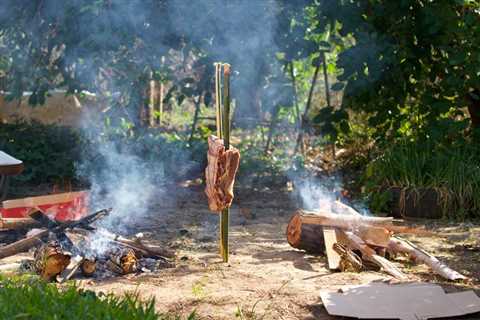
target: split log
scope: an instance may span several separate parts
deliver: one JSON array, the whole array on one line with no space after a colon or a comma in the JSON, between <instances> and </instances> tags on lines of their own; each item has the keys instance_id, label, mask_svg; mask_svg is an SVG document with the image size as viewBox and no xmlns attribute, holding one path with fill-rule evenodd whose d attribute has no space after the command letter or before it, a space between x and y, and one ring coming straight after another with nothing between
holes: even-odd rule
<instances>
[{"instance_id":1,"label":"split log","mask_svg":"<svg viewBox=\"0 0 480 320\"><path fill-rule=\"evenodd\" d=\"M80 267L83 274L83 275L87 276L91 276L95 273L96 269L96 261L92 259L84 259Z\"/></svg>"},{"instance_id":2,"label":"split log","mask_svg":"<svg viewBox=\"0 0 480 320\"><path fill-rule=\"evenodd\" d=\"M430 254L419 248L412 243L406 240L402 239L398 237L392 237L389 243L389 250L396 253L405 253L407 254L416 261L421 262L427 265L437 274L449 280L455 281L458 280L463 280L467 279L466 277L454 270L450 268L440 261L434 256Z\"/></svg>"},{"instance_id":3,"label":"split log","mask_svg":"<svg viewBox=\"0 0 480 320\"><path fill-rule=\"evenodd\" d=\"M356 254L349 248L339 243L335 243L332 247L333 249L340 257L339 269L343 272L347 272L349 271L356 272L360 272L364 268L363 263L360 257Z\"/></svg>"},{"instance_id":4,"label":"split log","mask_svg":"<svg viewBox=\"0 0 480 320\"><path fill-rule=\"evenodd\" d=\"M372 226L359 226L358 230L355 230L355 234L357 235L369 245L385 248L388 247L391 236L391 232L386 229L387 228Z\"/></svg>"},{"instance_id":5,"label":"split log","mask_svg":"<svg viewBox=\"0 0 480 320\"><path fill-rule=\"evenodd\" d=\"M393 218L385 217L369 217L346 214L337 214L328 212L320 211L316 211L296 210L301 215L302 221L312 224L335 227L345 229L352 229L360 225L377 226L384 226L384 227L392 225Z\"/></svg>"},{"instance_id":6,"label":"split log","mask_svg":"<svg viewBox=\"0 0 480 320\"><path fill-rule=\"evenodd\" d=\"M320 225L305 223L302 218L300 212L298 212L293 215L288 224L286 232L287 238L288 243L293 247L297 249L303 250L309 253L314 254L325 254L325 246L323 234L323 227Z\"/></svg>"},{"instance_id":7,"label":"split log","mask_svg":"<svg viewBox=\"0 0 480 320\"><path fill-rule=\"evenodd\" d=\"M116 273L122 275L131 273L136 272L140 270L137 257L134 250L130 249L122 249L111 253L109 258L106 263L107 268Z\"/></svg>"},{"instance_id":8,"label":"split log","mask_svg":"<svg viewBox=\"0 0 480 320\"><path fill-rule=\"evenodd\" d=\"M340 254L334 249L334 245L338 243L337 234L337 229L324 226L326 227L322 227L323 231L323 237L325 244L325 249L327 257L328 267L331 270L336 270L341 269L341 263L342 259Z\"/></svg>"},{"instance_id":9,"label":"split log","mask_svg":"<svg viewBox=\"0 0 480 320\"><path fill-rule=\"evenodd\" d=\"M34 268L37 274L41 276L44 280L51 281L55 279L70 263L70 256L63 253L59 243L56 241L51 241L41 246L35 251L34 256Z\"/></svg>"},{"instance_id":10,"label":"split log","mask_svg":"<svg viewBox=\"0 0 480 320\"><path fill-rule=\"evenodd\" d=\"M62 283L69 280L76 272L81 265L85 259L81 256L75 256L70 262L68 266L61 273L57 278L58 283Z\"/></svg>"},{"instance_id":11,"label":"split log","mask_svg":"<svg viewBox=\"0 0 480 320\"><path fill-rule=\"evenodd\" d=\"M0 259L7 257L12 256L19 253L28 251L30 249L42 243L41 239L49 235L49 230L44 230L32 236L28 237L7 245L0 247Z\"/></svg>"},{"instance_id":12,"label":"split log","mask_svg":"<svg viewBox=\"0 0 480 320\"><path fill-rule=\"evenodd\" d=\"M351 232L347 231L340 231L344 235L346 240L348 241L348 245L352 248L358 250L362 253L362 259L370 261L381 267L384 271L396 278L400 280L406 280L409 278L391 262L384 258L376 254L375 250L369 247L362 239Z\"/></svg>"},{"instance_id":13,"label":"split log","mask_svg":"<svg viewBox=\"0 0 480 320\"><path fill-rule=\"evenodd\" d=\"M399 233L407 233L426 234L427 232L421 229L402 226L393 225L393 218L389 217L367 217L365 216L336 214L332 213L317 211L312 211L298 210L296 213L300 214L303 223L334 227L342 229L351 230L357 229L361 226L375 226L382 227L392 232Z\"/></svg>"},{"instance_id":14,"label":"split log","mask_svg":"<svg viewBox=\"0 0 480 320\"><path fill-rule=\"evenodd\" d=\"M39 223L38 223L34 220L30 218L1 218L0 221L0 229L24 229L31 228L39 226Z\"/></svg>"}]
</instances>

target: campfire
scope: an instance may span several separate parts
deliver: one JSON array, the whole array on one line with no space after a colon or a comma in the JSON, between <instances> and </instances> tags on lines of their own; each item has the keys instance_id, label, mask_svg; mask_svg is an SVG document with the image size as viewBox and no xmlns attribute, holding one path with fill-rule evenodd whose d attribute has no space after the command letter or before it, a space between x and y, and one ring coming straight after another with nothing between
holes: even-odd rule
<instances>
[{"instance_id":1,"label":"campfire","mask_svg":"<svg viewBox=\"0 0 480 320\"><path fill-rule=\"evenodd\" d=\"M175 256L174 252L167 249L145 243L142 239L142 234L138 234L134 239L127 238L99 227L94 226L95 223L111 213L112 209L104 209L74 221L60 222L49 218L40 211L35 211L29 214L30 218L36 221L43 228L32 230L22 239L0 248L0 259L4 258L35 248L33 260L23 261L20 269L33 271L45 280L63 282L77 275L82 275L86 277L94 277L100 279L133 273L148 272L153 272L162 268L167 268L175 266L170 259ZM107 250L95 250L93 242L99 240L109 245Z\"/></svg>"},{"instance_id":2,"label":"campfire","mask_svg":"<svg viewBox=\"0 0 480 320\"><path fill-rule=\"evenodd\" d=\"M287 240L292 247L316 254L321 253L327 256L329 269L334 270L359 272L365 270L382 270L398 280L408 280L410 277L399 269L391 260L399 255L405 255L417 263L423 263L429 266L433 272L451 281L467 279L463 275L450 268L433 256L407 240L402 238L399 234L430 234L424 228L414 228L397 224L401 221L388 217L372 217L364 216L351 207L336 200L331 211L312 211L298 210L292 217L287 227Z\"/></svg>"}]
</instances>

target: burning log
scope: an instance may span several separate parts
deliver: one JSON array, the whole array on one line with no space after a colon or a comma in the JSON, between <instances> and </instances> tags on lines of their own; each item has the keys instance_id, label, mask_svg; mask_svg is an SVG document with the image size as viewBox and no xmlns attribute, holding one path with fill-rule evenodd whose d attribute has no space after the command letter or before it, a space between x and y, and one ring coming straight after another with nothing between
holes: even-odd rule
<instances>
[{"instance_id":1,"label":"burning log","mask_svg":"<svg viewBox=\"0 0 480 320\"><path fill-rule=\"evenodd\" d=\"M425 230L403 226L393 225L393 218L389 217L369 217L358 215L349 215L329 213L328 212L312 211L298 210L297 213L301 215L302 222L310 224L333 227L348 230L355 230L362 226L367 227L381 227L386 229L389 231L397 233L405 233L428 234Z\"/></svg>"},{"instance_id":2,"label":"burning log","mask_svg":"<svg viewBox=\"0 0 480 320\"><path fill-rule=\"evenodd\" d=\"M25 238L0 248L0 259L24 252L42 243L41 239L47 237L50 232L57 233L63 233L65 229L77 227L89 227L90 224L108 214L112 209L105 209L96 212L81 219L61 224L51 220L47 221L43 218L47 217L40 217L38 212L34 212L29 216L37 221L42 225L43 225L48 229L40 232L32 236L28 236Z\"/></svg>"},{"instance_id":3,"label":"burning log","mask_svg":"<svg viewBox=\"0 0 480 320\"><path fill-rule=\"evenodd\" d=\"M118 274L122 275L131 273L135 272L139 270L138 264L138 260L135 254L134 250L128 249L122 249L112 253L106 263L107 268L111 271Z\"/></svg>"},{"instance_id":4,"label":"burning log","mask_svg":"<svg viewBox=\"0 0 480 320\"><path fill-rule=\"evenodd\" d=\"M31 228L35 227L39 225L36 221L30 218L1 218L0 221L0 229L22 229Z\"/></svg>"},{"instance_id":5,"label":"burning log","mask_svg":"<svg viewBox=\"0 0 480 320\"><path fill-rule=\"evenodd\" d=\"M76 272L84 260L84 258L78 255L71 259L69 264L62 273L58 276L57 277L57 282L62 283L69 280Z\"/></svg>"},{"instance_id":6,"label":"burning log","mask_svg":"<svg viewBox=\"0 0 480 320\"><path fill-rule=\"evenodd\" d=\"M41 239L48 236L49 232L48 230L43 230L36 234L25 238L10 244L0 247L0 259L18 254L18 253L27 251L32 248L42 243Z\"/></svg>"},{"instance_id":7,"label":"burning log","mask_svg":"<svg viewBox=\"0 0 480 320\"><path fill-rule=\"evenodd\" d=\"M303 221L302 217L300 212L296 212L289 221L286 232L287 238L288 243L293 247L297 249L303 250L309 253L314 254L321 254L325 253L325 246L323 232L323 227L319 225L315 224L310 224Z\"/></svg>"},{"instance_id":8,"label":"burning log","mask_svg":"<svg viewBox=\"0 0 480 320\"><path fill-rule=\"evenodd\" d=\"M171 258L175 257L175 252L171 250L157 246L149 245L139 240L131 240L103 229L98 230L101 235L115 243L122 246L132 249L140 255L144 257L158 257Z\"/></svg>"},{"instance_id":9,"label":"burning log","mask_svg":"<svg viewBox=\"0 0 480 320\"><path fill-rule=\"evenodd\" d=\"M92 259L84 259L80 266L83 275L87 276L91 276L95 273L96 269L96 260Z\"/></svg>"},{"instance_id":10,"label":"burning log","mask_svg":"<svg viewBox=\"0 0 480 320\"><path fill-rule=\"evenodd\" d=\"M467 279L466 277L456 271L451 269L432 255L424 251L416 246L412 243L406 240L402 239L398 237L393 237L389 243L389 250L390 250L396 253L405 253L418 262L422 262L427 265L437 274L449 280L455 281L458 280L463 280Z\"/></svg>"},{"instance_id":11,"label":"burning log","mask_svg":"<svg viewBox=\"0 0 480 320\"><path fill-rule=\"evenodd\" d=\"M59 243L56 241L51 241L41 246L35 251L34 256L34 268L37 274L39 274L44 280L51 281L55 279L70 263L70 255L65 254L62 250Z\"/></svg>"}]
</instances>

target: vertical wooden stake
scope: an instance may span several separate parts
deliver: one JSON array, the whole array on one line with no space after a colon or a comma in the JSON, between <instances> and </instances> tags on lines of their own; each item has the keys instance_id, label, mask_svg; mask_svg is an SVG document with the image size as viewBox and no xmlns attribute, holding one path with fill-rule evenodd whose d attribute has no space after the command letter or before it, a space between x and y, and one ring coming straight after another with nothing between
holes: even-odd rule
<instances>
[{"instance_id":1,"label":"vertical wooden stake","mask_svg":"<svg viewBox=\"0 0 480 320\"><path fill-rule=\"evenodd\" d=\"M215 92L216 114L216 118L217 136L218 138L222 138L222 112L221 108L222 104L221 93L221 64L219 63L215 63Z\"/></svg>"},{"instance_id":2,"label":"vertical wooden stake","mask_svg":"<svg viewBox=\"0 0 480 320\"><path fill-rule=\"evenodd\" d=\"M159 94L158 103L159 111L158 109L159 115L157 121L160 127L163 121L163 109L164 91L164 83L161 81L159 81Z\"/></svg>"},{"instance_id":3,"label":"vertical wooden stake","mask_svg":"<svg viewBox=\"0 0 480 320\"><path fill-rule=\"evenodd\" d=\"M225 150L229 150L230 146L230 80L230 64L223 64L223 74L224 78L223 91L223 101L224 105L223 116L223 134ZM227 263L229 259L229 244L228 240L229 232L229 208L225 208L221 214L220 226L221 230L221 245L222 255L223 261Z\"/></svg>"},{"instance_id":4,"label":"vertical wooden stake","mask_svg":"<svg viewBox=\"0 0 480 320\"><path fill-rule=\"evenodd\" d=\"M149 85L149 94L148 113L147 111L148 119L148 126L150 127L154 127L155 123L154 117L155 99L155 80L150 80Z\"/></svg>"}]
</instances>

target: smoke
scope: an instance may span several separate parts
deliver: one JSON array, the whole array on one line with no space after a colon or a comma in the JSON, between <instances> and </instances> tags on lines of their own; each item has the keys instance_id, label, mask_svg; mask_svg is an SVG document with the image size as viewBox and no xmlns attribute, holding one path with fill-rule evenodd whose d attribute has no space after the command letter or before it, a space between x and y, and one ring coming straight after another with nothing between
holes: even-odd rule
<instances>
[{"instance_id":1,"label":"smoke","mask_svg":"<svg viewBox=\"0 0 480 320\"><path fill-rule=\"evenodd\" d=\"M312 176L312 173L301 170L289 173L289 177L293 183L294 189L292 193L292 197L297 207L302 208L307 210L329 212L344 214L352 214L345 207L337 205L337 201L347 204L363 215L371 215L368 206L361 200L354 201L344 196L344 186L341 178L335 175L329 176L325 175L321 176Z\"/></svg>"},{"instance_id":2,"label":"smoke","mask_svg":"<svg viewBox=\"0 0 480 320\"><path fill-rule=\"evenodd\" d=\"M148 206L153 196L163 196L164 192L161 187L157 187L153 180L151 170L151 166L146 162L134 154L128 147L120 151L115 142L105 142L97 145L97 158L99 162L88 168L87 171L82 173L88 177L90 184L90 199L93 204L101 208L106 208L110 207L114 208L114 213L103 220L103 225L110 228L119 231L126 231L126 226L130 225L132 221L144 218L148 212ZM162 171L158 169L157 173Z\"/></svg>"},{"instance_id":3,"label":"smoke","mask_svg":"<svg viewBox=\"0 0 480 320\"><path fill-rule=\"evenodd\" d=\"M83 114L82 133L87 142L87 147L82 154L83 155L76 167L77 175L88 182L89 188L89 203L91 212L109 207L113 209L111 213L97 222L97 226L121 234L126 234L139 224L148 225L151 214L161 215L161 212L152 210L152 204L157 204L159 200L173 201L172 196L167 199L165 170L162 159L147 158L139 146L142 142L137 140L131 141L120 135L109 135L102 118L92 115L87 108ZM108 250L111 242L99 233L95 233L91 238L90 248L83 249L90 250L96 255L101 254ZM186 150L177 150L181 159L180 153L186 153Z\"/></svg>"},{"instance_id":4,"label":"smoke","mask_svg":"<svg viewBox=\"0 0 480 320\"><path fill-rule=\"evenodd\" d=\"M276 1L254 2L231 2L206 0L190 2L174 1L158 2L158 6L152 2L134 1L127 5L114 4L107 8L99 8L93 19L88 10L79 16L79 33L84 36L79 43L68 43L63 52L65 63L75 65L78 80L95 83L95 87L87 87L100 96L113 98L106 107L117 115L127 110L116 111L115 101L124 98L129 90L139 90L137 80L146 67L154 69L159 68L161 56L167 56L167 63L176 61L169 61L168 56L173 53L177 57L187 56L194 45L196 57L208 56L208 65L215 61L229 62L233 66L232 92L236 101L237 113L256 120L258 92L262 87L262 83L277 50L273 35L277 22L275 16L278 9ZM166 168L172 164L166 164L174 158L175 174L181 174L196 164L189 161L190 151L177 147L168 154L156 151L157 145L166 141L154 141L147 133L141 134L130 141L121 137L105 135L104 120L92 112L85 111L82 130L91 147L77 165L77 174L89 183L91 210L113 207L111 214L98 222L99 226L116 233L128 233L135 224L149 225L150 215L162 216L158 209L152 210L152 203L175 201L173 192L167 192L168 179L165 175ZM95 254L105 253L111 243L99 233L92 237L91 248ZM90 43L99 44L100 52L89 52ZM128 34L138 39L129 43L123 34ZM136 107L143 101L130 99L130 104ZM112 73L110 67L117 68L117 73ZM152 144L138 148L141 143ZM124 63L127 73L120 68ZM83 62L75 64L80 57ZM108 67L102 70L101 65Z\"/></svg>"}]
</instances>

